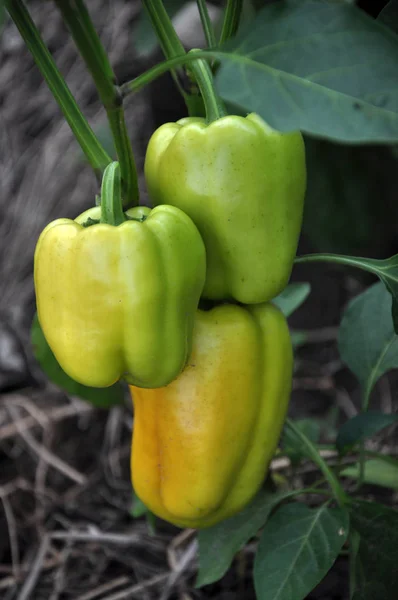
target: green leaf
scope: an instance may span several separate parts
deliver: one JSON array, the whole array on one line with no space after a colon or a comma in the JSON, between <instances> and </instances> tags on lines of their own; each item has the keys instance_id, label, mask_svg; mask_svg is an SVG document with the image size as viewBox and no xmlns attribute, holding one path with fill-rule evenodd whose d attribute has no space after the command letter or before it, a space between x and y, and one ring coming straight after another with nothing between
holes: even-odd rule
<instances>
[{"instance_id":1,"label":"green leaf","mask_svg":"<svg viewBox=\"0 0 398 600\"><path fill-rule=\"evenodd\" d=\"M71 378L66 374L58 363L44 336L36 314L33 321L31 331L31 338L34 356L39 363L44 372L50 380L70 394L81 398L88 401L95 406L101 408L109 408L124 401L124 391L122 385L118 383L108 388L91 388L78 383Z\"/></svg>"},{"instance_id":2,"label":"green leaf","mask_svg":"<svg viewBox=\"0 0 398 600\"><path fill-rule=\"evenodd\" d=\"M142 10L139 20L133 32L133 41L135 49L139 57L144 57L150 55L155 50L158 45L158 41L150 20L145 10ZM187 3L187 0L163 0L163 3L170 17L174 17L179 10Z\"/></svg>"},{"instance_id":3,"label":"green leaf","mask_svg":"<svg viewBox=\"0 0 398 600\"><path fill-rule=\"evenodd\" d=\"M146 516L146 522L149 533L152 536L156 536L157 532L156 525L156 517L153 513L148 510L147 509Z\"/></svg>"},{"instance_id":4,"label":"green leaf","mask_svg":"<svg viewBox=\"0 0 398 600\"><path fill-rule=\"evenodd\" d=\"M337 404L332 404L329 410L322 418L322 427L324 435L327 440L335 440L337 435L339 419L340 417L340 410Z\"/></svg>"},{"instance_id":5,"label":"green leaf","mask_svg":"<svg viewBox=\"0 0 398 600\"><path fill-rule=\"evenodd\" d=\"M325 505L317 509L311 509L305 504L293 503L279 508L267 523L262 533L254 565L254 581L257 600L303 600L328 572L335 561L347 537L349 525L347 512L339 508L329 508Z\"/></svg>"},{"instance_id":6,"label":"green leaf","mask_svg":"<svg viewBox=\"0 0 398 600\"><path fill-rule=\"evenodd\" d=\"M314 262L329 262L353 267L364 270L377 276L385 285L392 296L392 301L391 312L394 324L395 332L398 333L398 254L386 259L374 259L334 254L319 253L301 256L295 259L295 263Z\"/></svg>"},{"instance_id":7,"label":"green leaf","mask_svg":"<svg viewBox=\"0 0 398 600\"><path fill-rule=\"evenodd\" d=\"M281 443L283 450L283 452L287 454L291 460L293 464L298 464L303 457L308 457L308 449L292 430L288 427L284 427ZM318 422L313 419L307 418L306 419L296 420L295 423L296 427L309 439L315 444L319 443L320 433L320 426Z\"/></svg>"},{"instance_id":8,"label":"green leaf","mask_svg":"<svg viewBox=\"0 0 398 600\"><path fill-rule=\"evenodd\" d=\"M311 287L309 283L291 283L272 301L283 313L287 318L289 316L302 305L310 293Z\"/></svg>"},{"instance_id":9,"label":"green leaf","mask_svg":"<svg viewBox=\"0 0 398 600\"><path fill-rule=\"evenodd\" d=\"M358 415L343 424L339 431L336 441L336 447L340 453L345 453L356 444L366 438L374 435L386 427L398 422L398 414L387 414L376 411L369 411Z\"/></svg>"},{"instance_id":10,"label":"green leaf","mask_svg":"<svg viewBox=\"0 0 398 600\"><path fill-rule=\"evenodd\" d=\"M363 483L370 484L398 490L398 462L393 463L382 459L372 459L365 462L364 467ZM349 477L355 479L363 478L360 470L360 466L357 464L346 467L340 472L340 476Z\"/></svg>"},{"instance_id":11,"label":"green leaf","mask_svg":"<svg viewBox=\"0 0 398 600\"><path fill-rule=\"evenodd\" d=\"M392 296L392 307L391 309L395 332L398 333L398 255L395 255L387 259L381 260L376 260L366 259L373 269L373 273L377 275L384 284Z\"/></svg>"},{"instance_id":12,"label":"green leaf","mask_svg":"<svg viewBox=\"0 0 398 600\"><path fill-rule=\"evenodd\" d=\"M344 145L305 136L307 171L307 187L303 226L303 230L316 250L323 252L334 252L353 255L360 254L382 256L384 249L388 250L396 236L395 225L398 218L398 206L390 202L391 190L395 184L395 174L397 167L397 158L394 154L394 146L372 146Z\"/></svg>"},{"instance_id":13,"label":"green leaf","mask_svg":"<svg viewBox=\"0 0 398 600\"><path fill-rule=\"evenodd\" d=\"M308 333L305 331L299 331L295 330L297 331L291 331L291 338L293 347L296 348L303 345L307 343L308 337Z\"/></svg>"},{"instance_id":14,"label":"green leaf","mask_svg":"<svg viewBox=\"0 0 398 600\"><path fill-rule=\"evenodd\" d=\"M248 111L257 112L272 126L281 131L301 130L314 136L347 142L392 142L398 140L398 85L396 75L396 66L398 62L398 36L353 5L315 0L287 0L268 5L222 49L233 54L224 57L217 79L218 89L224 99Z\"/></svg>"},{"instance_id":15,"label":"green leaf","mask_svg":"<svg viewBox=\"0 0 398 600\"><path fill-rule=\"evenodd\" d=\"M387 291L383 283L377 283L351 301L344 313L340 327L338 343L340 354L342 359L357 377L364 391L364 406L367 407L371 391L379 378L388 371L398 367L398 338L394 331L391 315L391 296Z\"/></svg>"},{"instance_id":16,"label":"green leaf","mask_svg":"<svg viewBox=\"0 0 398 600\"><path fill-rule=\"evenodd\" d=\"M5 23L6 17L5 7L4 4L4 0L0 0L0 34L2 33L3 27Z\"/></svg>"},{"instance_id":17,"label":"green leaf","mask_svg":"<svg viewBox=\"0 0 398 600\"><path fill-rule=\"evenodd\" d=\"M147 527L150 535L155 537L156 533L156 517L137 496L133 490L133 496L131 508L130 513L133 518L139 518L145 516Z\"/></svg>"},{"instance_id":18,"label":"green leaf","mask_svg":"<svg viewBox=\"0 0 398 600\"><path fill-rule=\"evenodd\" d=\"M257 533L258 529L264 525L274 507L293 493L287 492L273 494L265 490L261 490L252 502L237 515L210 528L198 531L199 553L199 571L195 587L200 587L217 581L224 575L230 566L236 553Z\"/></svg>"},{"instance_id":19,"label":"green leaf","mask_svg":"<svg viewBox=\"0 0 398 600\"><path fill-rule=\"evenodd\" d=\"M352 600L396 600L398 585L398 512L379 504L366 502L354 502L351 508L350 513L351 526L360 534L360 541L355 565L356 579L356 591Z\"/></svg>"},{"instance_id":20,"label":"green leaf","mask_svg":"<svg viewBox=\"0 0 398 600\"><path fill-rule=\"evenodd\" d=\"M391 0L378 15L378 20L385 25L391 29L396 33L398 33L398 4L397 0Z\"/></svg>"},{"instance_id":21,"label":"green leaf","mask_svg":"<svg viewBox=\"0 0 398 600\"><path fill-rule=\"evenodd\" d=\"M130 512L131 514L134 518L139 518L145 515L149 512L146 506L134 492L133 494L132 504Z\"/></svg>"}]
</instances>

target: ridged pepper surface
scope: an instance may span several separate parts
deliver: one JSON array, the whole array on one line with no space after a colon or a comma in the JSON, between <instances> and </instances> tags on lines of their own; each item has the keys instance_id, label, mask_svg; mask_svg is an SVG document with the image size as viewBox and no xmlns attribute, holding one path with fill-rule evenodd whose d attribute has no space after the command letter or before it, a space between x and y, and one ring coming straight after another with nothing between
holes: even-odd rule
<instances>
[{"instance_id":1,"label":"ridged pepper surface","mask_svg":"<svg viewBox=\"0 0 398 600\"><path fill-rule=\"evenodd\" d=\"M144 207L136 207L126 212L129 219L117 226L94 222L101 216L99 207L88 210L75 220L59 219L49 224L41 234L35 252L34 277L39 321L47 341L64 371L78 382L93 387L108 387L122 377L135 385L153 388L166 385L181 372L190 354L194 318L205 279L205 249L200 234L190 218L177 208L170 206L160 206L152 210Z\"/></svg>"},{"instance_id":2,"label":"ridged pepper surface","mask_svg":"<svg viewBox=\"0 0 398 600\"><path fill-rule=\"evenodd\" d=\"M285 417L291 389L292 373L292 348L287 323L282 313L272 303L245 307L222 305L206 312L198 311L196 316L192 354L186 368L171 384L159 389L142 389L130 386L134 407L134 424L131 465L133 486L138 496L154 514L181 527L201 528L210 526L236 513L250 501L260 487L277 444Z\"/></svg>"},{"instance_id":3,"label":"ridged pepper surface","mask_svg":"<svg viewBox=\"0 0 398 600\"><path fill-rule=\"evenodd\" d=\"M154 204L170 204L180 208L193 219L203 237L207 254L207 273L203 297L215 300L234 300L246 304L266 302L280 293L289 280L301 227L306 181L305 150L300 132L281 133L271 128L255 113L246 117L228 116L216 120L208 125L202 118L184 118L175 123L163 124L151 137L146 154L145 173L149 194Z\"/></svg>"}]
</instances>

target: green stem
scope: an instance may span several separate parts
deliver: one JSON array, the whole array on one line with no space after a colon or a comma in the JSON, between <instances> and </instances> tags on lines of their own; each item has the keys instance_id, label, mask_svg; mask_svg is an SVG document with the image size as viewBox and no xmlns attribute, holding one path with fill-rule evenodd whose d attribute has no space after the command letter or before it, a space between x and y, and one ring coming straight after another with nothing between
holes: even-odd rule
<instances>
[{"instance_id":1,"label":"green stem","mask_svg":"<svg viewBox=\"0 0 398 600\"><path fill-rule=\"evenodd\" d=\"M123 97L125 97L132 93L135 93L142 89L160 76L178 66L182 66L196 61L200 58L206 60L210 60L219 57L221 53L215 52L203 51L195 50L195 54L183 54L159 63L134 79L121 85L120 89Z\"/></svg>"},{"instance_id":2,"label":"green stem","mask_svg":"<svg viewBox=\"0 0 398 600\"><path fill-rule=\"evenodd\" d=\"M310 262L326 262L348 266L351 266L378 275L379 273L377 266L372 266L371 262L378 262L373 259L365 259L361 257L353 257L345 255L322 253L312 254L300 256L295 258L295 264Z\"/></svg>"},{"instance_id":3,"label":"green stem","mask_svg":"<svg viewBox=\"0 0 398 600\"><path fill-rule=\"evenodd\" d=\"M166 58L171 58L185 53L185 49L176 32L169 16L163 4L162 0L143 0L143 4L151 22L162 50Z\"/></svg>"},{"instance_id":4,"label":"green stem","mask_svg":"<svg viewBox=\"0 0 398 600\"><path fill-rule=\"evenodd\" d=\"M350 532L349 543L349 554L350 558L349 563L349 590L350 600L354 598L357 586L356 576L357 566L357 558L359 549L360 541L360 535L352 528Z\"/></svg>"},{"instance_id":5,"label":"green stem","mask_svg":"<svg viewBox=\"0 0 398 600\"><path fill-rule=\"evenodd\" d=\"M366 456L373 458L377 458L386 462L387 463L391 464L398 468L398 460L392 456L387 455L382 453L365 449L365 452Z\"/></svg>"},{"instance_id":6,"label":"green stem","mask_svg":"<svg viewBox=\"0 0 398 600\"><path fill-rule=\"evenodd\" d=\"M141 0L150 20L166 59L171 59L185 54L185 49L178 36L174 28L171 20L163 4L162 0ZM179 91L183 97L190 115L196 111L196 107L192 97L185 91L181 83L178 73L172 68L172 76ZM181 63L175 66L181 66Z\"/></svg>"},{"instance_id":7,"label":"green stem","mask_svg":"<svg viewBox=\"0 0 398 600\"><path fill-rule=\"evenodd\" d=\"M102 102L106 108L114 106L115 90L113 71L104 48L94 27L84 3L83 0L54 0L83 58L86 63L94 81Z\"/></svg>"},{"instance_id":8,"label":"green stem","mask_svg":"<svg viewBox=\"0 0 398 600\"><path fill-rule=\"evenodd\" d=\"M213 27L208 10L206 0L197 0L197 4L205 37L206 41L208 47L215 47L217 43Z\"/></svg>"},{"instance_id":9,"label":"green stem","mask_svg":"<svg viewBox=\"0 0 398 600\"><path fill-rule=\"evenodd\" d=\"M137 205L139 200L138 179L133 153L125 121L122 97L116 82L116 78L105 50L95 29L83 0L55 0L55 1L85 63L92 76L100 98L106 111L120 165L124 205L126 206Z\"/></svg>"},{"instance_id":10,"label":"green stem","mask_svg":"<svg viewBox=\"0 0 398 600\"><path fill-rule=\"evenodd\" d=\"M323 490L312 487L310 488L304 488L300 490L296 490L294 491L294 495L308 494L318 495L331 496L331 491L329 490Z\"/></svg>"},{"instance_id":11,"label":"green stem","mask_svg":"<svg viewBox=\"0 0 398 600\"><path fill-rule=\"evenodd\" d=\"M88 161L99 177L111 160L97 138L83 115L57 67L53 58L44 43L39 32L29 14L22 0L5 0L5 6L26 44L71 129Z\"/></svg>"},{"instance_id":12,"label":"green stem","mask_svg":"<svg viewBox=\"0 0 398 600\"><path fill-rule=\"evenodd\" d=\"M227 4L224 16L223 24L220 39L220 45L232 37L234 37L238 29L242 12L243 0L227 0Z\"/></svg>"},{"instance_id":13,"label":"green stem","mask_svg":"<svg viewBox=\"0 0 398 600\"><path fill-rule=\"evenodd\" d=\"M219 58L223 54L216 51L203 51L194 49L187 54L180 55L162 62L153 67L133 80L123 84L120 89L123 97L125 97L140 90L160 76L174 67L193 63L190 67L194 75L200 82L200 89L204 103L208 102L206 109L209 113L211 121L227 114L221 100L217 95L214 89L212 73L206 61Z\"/></svg>"},{"instance_id":14,"label":"green stem","mask_svg":"<svg viewBox=\"0 0 398 600\"><path fill-rule=\"evenodd\" d=\"M365 464L366 460L365 449L365 445L364 441L361 441L359 445L359 474L355 489L358 492L362 486L364 481L365 475Z\"/></svg>"},{"instance_id":15,"label":"green stem","mask_svg":"<svg viewBox=\"0 0 398 600\"><path fill-rule=\"evenodd\" d=\"M210 123L226 115L226 111L221 100L218 96L215 90L213 76L210 67L206 61L200 59L200 60L193 62L190 68L197 82L205 107L207 123ZM197 52L195 50L191 50L189 54Z\"/></svg>"},{"instance_id":16,"label":"green stem","mask_svg":"<svg viewBox=\"0 0 398 600\"><path fill-rule=\"evenodd\" d=\"M324 253L316 253L314 254L310 254L299 256L295 258L295 263L318 262L329 262L339 264L351 265L357 268L356 258L345 255L332 254Z\"/></svg>"},{"instance_id":17,"label":"green stem","mask_svg":"<svg viewBox=\"0 0 398 600\"><path fill-rule=\"evenodd\" d=\"M123 211L121 191L121 180L119 162L112 162L106 167L103 177L101 189L101 217L100 222L108 224L113 226L117 226L126 221L126 218Z\"/></svg>"},{"instance_id":18,"label":"green stem","mask_svg":"<svg viewBox=\"0 0 398 600\"><path fill-rule=\"evenodd\" d=\"M340 507L343 507L346 503L348 499L344 491L335 475L329 468L327 464L320 455L317 449L313 444L300 430L291 419L287 419L286 424L300 440L306 448L308 456L317 464L328 482L335 498Z\"/></svg>"}]
</instances>

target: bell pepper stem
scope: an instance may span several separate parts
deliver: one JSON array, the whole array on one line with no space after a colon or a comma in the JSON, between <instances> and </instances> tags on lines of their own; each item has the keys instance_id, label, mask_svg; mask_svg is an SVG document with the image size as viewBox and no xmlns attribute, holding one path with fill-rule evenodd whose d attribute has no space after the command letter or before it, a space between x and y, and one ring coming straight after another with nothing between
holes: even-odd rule
<instances>
[{"instance_id":1,"label":"bell pepper stem","mask_svg":"<svg viewBox=\"0 0 398 600\"><path fill-rule=\"evenodd\" d=\"M215 91L213 76L209 64L201 59L190 64L190 67L198 86L205 105L206 117L207 122L210 123L226 115L227 113L222 101ZM198 51L195 48L188 53L190 54Z\"/></svg>"},{"instance_id":2,"label":"bell pepper stem","mask_svg":"<svg viewBox=\"0 0 398 600\"><path fill-rule=\"evenodd\" d=\"M118 162L112 162L106 167L103 177L101 189L101 217L100 222L115 226L117 226L126 221L126 218L123 211L121 191L121 186L120 167Z\"/></svg>"}]
</instances>

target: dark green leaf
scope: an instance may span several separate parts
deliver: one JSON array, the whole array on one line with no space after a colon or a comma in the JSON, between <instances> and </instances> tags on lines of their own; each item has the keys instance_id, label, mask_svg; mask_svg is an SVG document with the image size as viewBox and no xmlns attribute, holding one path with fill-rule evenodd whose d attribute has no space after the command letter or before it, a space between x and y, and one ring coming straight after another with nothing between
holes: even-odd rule
<instances>
[{"instance_id":1,"label":"dark green leaf","mask_svg":"<svg viewBox=\"0 0 398 600\"><path fill-rule=\"evenodd\" d=\"M379 14L378 19L379 21L391 29L396 33L398 33L398 4L397 0L391 0Z\"/></svg>"},{"instance_id":2,"label":"dark green leaf","mask_svg":"<svg viewBox=\"0 0 398 600\"><path fill-rule=\"evenodd\" d=\"M287 318L289 316L302 305L310 293L311 287L309 283L291 283L277 297L273 299L273 303L280 308L280 309Z\"/></svg>"},{"instance_id":3,"label":"dark green leaf","mask_svg":"<svg viewBox=\"0 0 398 600\"><path fill-rule=\"evenodd\" d=\"M131 514L134 518L138 518L144 516L148 511L147 507L145 505L135 493L133 493L133 497L131 509Z\"/></svg>"},{"instance_id":4,"label":"dark green leaf","mask_svg":"<svg viewBox=\"0 0 398 600\"><path fill-rule=\"evenodd\" d=\"M395 331L398 332L398 254L386 259L382 260L342 255L321 253L323 254L313 254L300 256L295 259L295 263L308 262L329 262L349 266L363 270L377 276L385 285L392 296L392 306L390 301L391 310ZM388 301L386 296L385 300Z\"/></svg>"},{"instance_id":5,"label":"dark green leaf","mask_svg":"<svg viewBox=\"0 0 398 600\"><path fill-rule=\"evenodd\" d=\"M295 330L297 331L291 331L291 338L293 347L296 348L303 345L307 343L308 337L308 333L305 331L299 331Z\"/></svg>"},{"instance_id":6,"label":"dark green leaf","mask_svg":"<svg viewBox=\"0 0 398 600\"><path fill-rule=\"evenodd\" d=\"M346 3L314 0L286 0L268 5L231 41L222 48L235 54L225 56L217 78L219 91L224 99L250 111L258 112L271 126L283 131L298 129L315 136L347 142L392 142L398 140L398 102L396 68L398 61L398 36L354 6Z\"/></svg>"},{"instance_id":7,"label":"dark green leaf","mask_svg":"<svg viewBox=\"0 0 398 600\"><path fill-rule=\"evenodd\" d=\"M0 36L2 32L2 31L6 18L6 14L4 4L4 0L0 0Z\"/></svg>"},{"instance_id":8,"label":"dark green leaf","mask_svg":"<svg viewBox=\"0 0 398 600\"><path fill-rule=\"evenodd\" d=\"M297 464L301 459L308 456L308 449L289 427L284 427L281 443L283 450L283 452L287 454L291 460L293 464ZM314 443L318 443L320 436L320 426L318 422L313 419L308 418L295 421L295 425L299 428L302 433Z\"/></svg>"},{"instance_id":9,"label":"dark green leaf","mask_svg":"<svg viewBox=\"0 0 398 600\"><path fill-rule=\"evenodd\" d=\"M355 566L356 578L356 590L353 600L396 600L398 585L398 512L379 504L366 502L355 502L350 510L351 525L360 534L360 539Z\"/></svg>"},{"instance_id":10,"label":"dark green leaf","mask_svg":"<svg viewBox=\"0 0 398 600\"><path fill-rule=\"evenodd\" d=\"M358 415L343 424L339 431L336 442L336 446L340 453L348 451L353 446L365 438L373 436L381 430L390 425L398 422L398 414L387 414L376 411L369 411Z\"/></svg>"},{"instance_id":11,"label":"dark green leaf","mask_svg":"<svg viewBox=\"0 0 398 600\"><path fill-rule=\"evenodd\" d=\"M394 331L391 315L391 296L387 291L383 283L377 283L351 301L344 313L339 332L339 350L342 359L358 378L364 392L365 406L367 406L371 391L379 378L388 371L398 367L398 337Z\"/></svg>"},{"instance_id":12,"label":"dark green leaf","mask_svg":"<svg viewBox=\"0 0 398 600\"><path fill-rule=\"evenodd\" d=\"M387 256L392 242L396 237L396 222L398 218L398 205L390 201L391 191L395 184L395 173L398 167L398 162L392 146L369 145L363 146L344 145L306 137L307 187L303 226L303 230L316 250L323 252L334 252L353 255L370 255Z\"/></svg>"},{"instance_id":13,"label":"dark green leaf","mask_svg":"<svg viewBox=\"0 0 398 600\"><path fill-rule=\"evenodd\" d=\"M398 490L398 461L391 462L386 460L375 458L365 462L364 469L363 482L367 484L376 485L397 490ZM362 479L362 476L358 463L347 467L340 472L341 476L349 477L355 479Z\"/></svg>"},{"instance_id":14,"label":"dark green leaf","mask_svg":"<svg viewBox=\"0 0 398 600\"><path fill-rule=\"evenodd\" d=\"M279 508L267 523L262 533L254 567L254 580L257 600L303 600L328 572L335 561L347 537L349 524L347 512L338 508L330 509L325 505L317 509L311 509L305 504L292 503Z\"/></svg>"},{"instance_id":15,"label":"dark green leaf","mask_svg":"<svg viewBox=\"0 0 398 600\"><path fill-rule=\"evenodd\" d=\"M153 513L148 510L147 509L146 516L146 521L148 529L149 532L151 536L155 536L156 534L156 517Z\"/></svg>"},{"instance_id":16,"label":"dark green leaf","mask_svg":"<svg viewBox=\"0 0 398 600\"><path fill-rule=\"evenodd\" d=\"M322 422L323 430L325 437L329 440L335 440L337 435L339 418L340 418L340 410L337 404L332 405L326 415L322 418Z\"/></svg>"},{"instance_id":17,"label":"dark green leaf","mask_svg":"<svg viewBox=\"0 0 398 600\"><path fill-rule=\"evenodd\" d=\"M133 498L130 513L134 518L139 518L145 516L147 526L149 532L152 536L156 535L156 517L145 505L138 497L133 491Z\"/></svg>"},{"instance_id":18,"label":"dark green leaf","mask_svg":"<svg viewBox=\"0 0 398 600\"><path fill-rule=\"evenodd\" d=\"M217 581L224 575L232 563L234 556L245 544L251 538L257 533L258 529L264 525L274 507L285 498L290 496L291 492L273 494L262 489L252 502L236 516L226 520L210 528L199 531L198 537L199 547L199 571L195 587L200 587Z\"/></svg>"},{"instance_id":19,"label":"dark green leaf","mask_svg":"<svg viewBox=\"0 0 398 600\"><path fill-rule=\"evenodd\" d=\"M68 376L59 365L45 338L36 314L32 324L31 333L31 337L34 355L44 372L50 380L70 394L81 398L87 400L96 407L105 408L109 408L114 405L123 403L124 399L124 391L122 385L118 383L108 388L91 388L78 383Z\"/></svg>"},{"instance_id":20,"label":"dark green leaf","mask_svg":"<svg viewBox=\"0 0 398 600\"><path fill-rule=\"evenodd\" d=\"M378 275L381 281L383 281L392 296L392 305L391 309L395 332L398 333L398 255L395 255L387 259L381 260L368 260L373 268L373 272Z\"/></svg>"}]
</instances>

